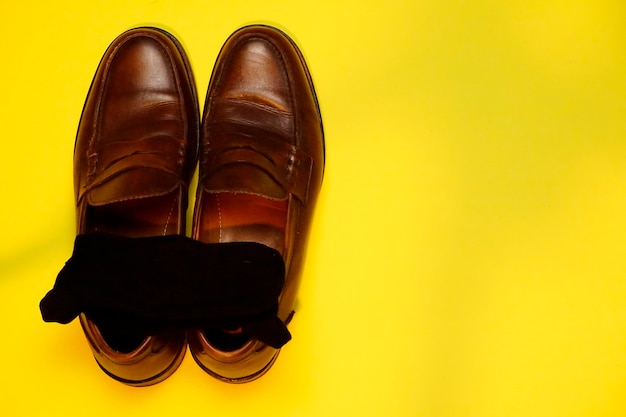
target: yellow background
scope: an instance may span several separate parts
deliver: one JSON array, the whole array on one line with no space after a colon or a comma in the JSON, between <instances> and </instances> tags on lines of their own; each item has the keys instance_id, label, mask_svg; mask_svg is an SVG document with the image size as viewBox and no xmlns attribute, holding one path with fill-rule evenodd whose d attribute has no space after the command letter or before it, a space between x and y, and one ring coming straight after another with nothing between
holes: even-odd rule
<instances>
[{"instance_id":1,"label":"yellow background","mask_svg":"<svg viewBox=\"0 0 626 417\"><path fill-rule=\"evenodd\" d=\"M121 416L472 416L624 416L626 407L626 4L617 0L525 1L395 0L391 1L117 1L4 1L1 6L0 215L3 225L0 240L0 416ZM72 150L79 117L92 76L107 45L121 32L137 25L157 25L170 31L182 41L194 66L201 106L216 54L228 35L242 25L256 22L273 24L289 33L303 49L315 82L323 114L327 145L326 177L315 220L297 313L290 328L295 339L286 345L273 369L258 381L240 387L221 383L204 374L188 355L178 372L164 383L148 388L129 388L106 377L95 364L77 321L67 326L42 323L37 306L71 251L74 233Z\"/></svg>"}]
</instances>

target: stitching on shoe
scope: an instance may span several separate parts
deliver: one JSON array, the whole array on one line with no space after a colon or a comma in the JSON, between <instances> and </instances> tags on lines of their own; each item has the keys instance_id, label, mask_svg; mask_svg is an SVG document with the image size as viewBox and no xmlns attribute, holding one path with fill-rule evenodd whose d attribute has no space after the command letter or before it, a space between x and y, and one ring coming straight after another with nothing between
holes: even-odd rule
<instances>
[{"instance_id":1,"label":"stitching on shoe","mask_svg":"<svg viewBox=\"0 0 626 417\"><path fill-rule=\"evenodd\" d=\"M174 199L170 210L166 221L163 233L164 237L167 233L167 232L172 216L174 209L177 204L178 197L175 197Z\"/></svg>"},{"instance_id":2,"label":"stitching on shoe","mask_svg":"<svg viewBox=\"0 0 626 417\"><path fill-rule=\"evenodd\" d=\"M219 242L222 242L222 214L221 210L219 194L217 194L215 195L216 199L216 203L218 212L219 230Z\"/></svg>"}]
</instances>

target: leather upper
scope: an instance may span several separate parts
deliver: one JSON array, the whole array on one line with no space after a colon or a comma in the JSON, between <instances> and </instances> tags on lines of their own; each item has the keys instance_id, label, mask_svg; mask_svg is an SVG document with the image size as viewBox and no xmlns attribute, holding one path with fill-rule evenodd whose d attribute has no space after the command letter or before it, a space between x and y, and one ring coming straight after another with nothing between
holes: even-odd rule
<instances>
[{"instance_id":1,"label":"leather upper","mask_svg":"<svg viewBox=\"0 0 626 417\"><path fill-rule=\"evenodd\" d=\"M314 208L321 185L324 167L324 143L321 117L311 78L301 53L293 41L278 29L256 25L242 28L233 34L225 43L216 62L207 94L202 124L200 171L194 218L194 238L207 242L253 241L262 243L279 251L284 258L287 270L285 284L281 294L278 316L287 323L292 314L304 259L307 239ZM192 352L200 365L222 379L238 382L253 379L269 367L277 352L252 340L237 351L221 351L211 344L210 338L200 333L189 340Z\"/></svg>"},{"instance_id":2,"label":"leather upper","mask_svg":"<svg viewBox=\"0 0 626 417\"><path fill-rule=\"evenodd\" d=\"M74 149L74 184L77 209L77 234L100 232L131 237L184 234L189 183L197 158L199 135L199 114L195 84L189 63L181 46L171 34L155 28L138 28L127 31L116 38L106 51L95 74L83 109ZM161 381L174 372L183 359L186 349L186 335L184 331L174 331L133 339L122 338L103 333L85 314L80 315L81 324L96 359L105 372L117 380L132 385L150 385Z\"/></svg>"},{"instance_id":3,"label":"leather upper","mask_svg":"<svg viewBox=\"0 0 626 417\"><path fill-rule=\"evenodd\" d=\"M84 205L100 206L121 201L164 195L180 187L186 188L196 161L199 133L197 103L194 80L176 41L160 30L143 28L126 32L113 42L103 57L93 80L82 114L75 147L74 172L76 200L79 208L79 233L85 226Z\"/></svg>"}]
</instances>

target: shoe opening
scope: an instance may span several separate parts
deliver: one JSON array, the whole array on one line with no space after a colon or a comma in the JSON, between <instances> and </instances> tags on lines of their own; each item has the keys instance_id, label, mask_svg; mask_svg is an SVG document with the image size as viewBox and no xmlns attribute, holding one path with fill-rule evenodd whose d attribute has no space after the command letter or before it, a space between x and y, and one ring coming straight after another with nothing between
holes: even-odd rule
<instances>
[{"instance_id":1,"label":"shoe opening","mask_svg":"<svg viewBox=\"0 0 626 417\"><path fill-rule=\"evenodd\" d=\"M216 349L226 352L231 352L241 348L249 341L250 337L243 332L241 328L235 330L217 329L208 329L204 331L205 336L208 342Z\"/></svg>"},{"instance_id":2,"label":"shoe opening","mask_svg":"<svg viewBox=\"0 0 626 417\"><path fill-rule=\"evenodd\" d=\"M133 335L125 334L123 335L110 330L107 331L100 328L100 332L103 338L108 345L110 347L114 350L121 353L128 353L132 352L141 346L145 339L145 337L140 335Z\"/></svg>"}]
</instances>

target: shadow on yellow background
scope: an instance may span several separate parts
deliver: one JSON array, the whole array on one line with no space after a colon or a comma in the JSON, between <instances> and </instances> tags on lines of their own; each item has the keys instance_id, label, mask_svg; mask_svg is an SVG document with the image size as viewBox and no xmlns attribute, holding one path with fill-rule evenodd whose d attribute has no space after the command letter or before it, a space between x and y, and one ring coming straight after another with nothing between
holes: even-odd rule
<instances>
[{"instance_id":1,"label":"shadow on yellow background","mask_svg":"<svg viewBox=\"0 0 626 417\"><path fill-rule=\"evenodd\" d=\"M0 416L220 415L293 416L621 416L626 414L626 58L626 7L621 1L520 1L252 2L152 1L14 2L0 6L3 60L0 70L4 148L0 154L1 213L5 230L0 241ZM106 377L95 363L77 322L64 326L43 323L37 306L71 251L74 234L71 152L83 102L101 54L120 32L138 25L157 25L170 31L182 41L193 63L201 105L215 58L226 37L240 26L255 22L273 24L289 33L303 49L316 84L326 131L327 165L297 311L290 329L295 339L285 346L274 368L260 380L243 386L226 385L205 375L188 355L178 373L160 385L142 389L126 387Z\"/></svg>"}]
</instances>

